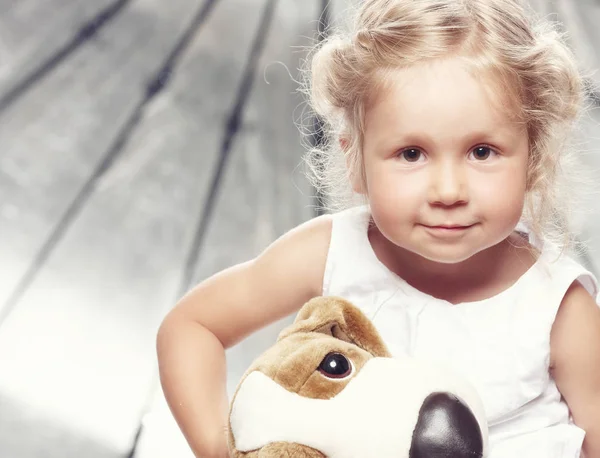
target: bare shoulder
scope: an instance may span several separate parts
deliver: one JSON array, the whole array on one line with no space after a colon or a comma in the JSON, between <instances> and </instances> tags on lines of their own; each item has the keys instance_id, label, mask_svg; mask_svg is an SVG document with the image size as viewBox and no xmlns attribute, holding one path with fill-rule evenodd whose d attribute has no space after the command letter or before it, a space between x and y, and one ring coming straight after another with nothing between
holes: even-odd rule
<instances>
[{"instance_id":1,"label":"bare shoulder","mask_svg":"<svg viewBox=\"0 0 600 458\"><path fill-rule=\"evenodd\" d=\"M575 281L569 289L563 299L551 332L551 371L560 392L568 405L576 424L587 432L584 447L585 455L596 456L600 449L600 379L600 309L594 299L580 283Z\"/></svg>"},{"instance_id":2,"label":"bare shoulder","mask_svg":"<svg viewBox=\"0 0 600 458\"><path fill-rule=\"evenodd\" d=\"M309 288L312 294L316 295L320 293L331 236L332 226L332 219L330 215L323 215L305 222L286 233L273 243L260 255L254 261L255 274L259 276L263 275L269 277L273 275L278 271L282 273L294 273L298 282L304 282Z\"/></svg>"},{"instance_id":3,"label":"bare shoulder","mask_svg":"<svg viewBox=\"0 0 600 458\"><path fill-rule=\"evenodd\" d=\"M582 350L582 355L588 354L592 349L597 351L600 358L600 308L594 299L579 281L575 281L567 291L562 301L552 328L551 343L552 366L559 364L564 360L570 360L574 356L572 352L577 349Z\"/></svg>"},{"instance_id":4,"label":"bare shoulder","mask_svg":"<svg viewBox=\"0 0 600 458\"><path fill-rule=\"evenodd\" d=\"M183 320L196 322L212 332L221 342L225 348L232 346L248 335L263 327L296 311L306 302L312 298L322 294L322 285L331 234L332 223L330 216L320 216L306 222L282 235L254 259L230 267L204 280L181 299L171 313L172 320Z\"/></svg>"}]
</instances>

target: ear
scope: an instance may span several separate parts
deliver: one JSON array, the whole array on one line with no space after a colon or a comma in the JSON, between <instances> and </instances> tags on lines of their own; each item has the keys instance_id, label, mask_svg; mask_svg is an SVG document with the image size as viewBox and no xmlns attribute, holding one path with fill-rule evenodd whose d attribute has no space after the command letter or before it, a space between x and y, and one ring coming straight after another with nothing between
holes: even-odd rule
<instances>
[{"instance_id":1,"label":"ear","mask_svg":"<svg viewBox=\"0 0 600 458\"><path fill-rule=\"evenodd\" d=\"M316 297L305 304L298 313L295 323L282 331L278 340L284 339L292 334L314 332L326 334L338 339L354 344L377 357L389 357L390 354L374 325L357 307L342 298L334 297Z\"/></svg>"},{"instance_id":2,"label":"ear","mask_svg":"<svg viewBox=\"0 0 600 458\"><path fill-rule=\"evenodd\" d=\"M339 144L345 158L345 163L346 167L353 191L358 194L366 194L362 175L359 170L357 170L356 164L351 161L352 156L349 151L350 145L350 140L347 135L341 135L339 138Z\"/></svg>"},{"instance_id":3,"label":"ear","mask_svg":"<svg viewBox=\"0 0 600 458\"><path fill-rule=\"evenodd\" d=\"M350 143L350 141L347 135L340 135L339 139L339 143L340 147L344 154L346 154L348 150Z\"/></svg>"}]
</instances>

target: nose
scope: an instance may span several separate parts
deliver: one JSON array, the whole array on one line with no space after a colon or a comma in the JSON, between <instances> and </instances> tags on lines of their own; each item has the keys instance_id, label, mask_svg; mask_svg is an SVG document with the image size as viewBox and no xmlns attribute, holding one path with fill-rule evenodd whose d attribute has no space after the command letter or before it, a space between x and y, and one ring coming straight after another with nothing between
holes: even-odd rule
<instances>
[{"instance_id":1,"label":"nose","mask_svg":"<svg viewBox=\"0 0 600 458\"><path fill-rule=\"evenodd\" d=\"M452 206L466 203L467 199L466 185L465 181L464 172L458 164L445 162L437 165L431 178L429 202L434 205Z\"/></svg>"},{"instance_id":2,"label":"nose","mask_svg":"<svg viewBox=\"0 0 600 458\"><path fill-rule=\"evenodd\" d=\"M468 458L483 457L483 439L481 429L474 415L467 405L454 395L447 393L433 393L425 399L420 411L416 427L413 434L409 458Z\"/></svg>"}]
</instances>

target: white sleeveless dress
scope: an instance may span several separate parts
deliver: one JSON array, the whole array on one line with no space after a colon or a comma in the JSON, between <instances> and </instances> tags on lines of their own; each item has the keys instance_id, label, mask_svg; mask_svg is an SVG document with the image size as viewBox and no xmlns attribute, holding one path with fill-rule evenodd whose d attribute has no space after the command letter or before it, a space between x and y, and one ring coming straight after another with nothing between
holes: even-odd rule
<instances>
[{"instance_id":1,"label":"white sleeveless dress","mask_svg":"<svg viewBox=\"0 0 600 458\"><path fill-rule=\"evenodd\" d=\"M598 295L597 281L592 274L568 256L562 256L556 261L556 253L546 244L538 261L508 289L488 299L454 305L426 294L414 288L384 266L375 255L368 238L369 207L356 207L333 215L333 225L323 284L323 295L342 296L357 305L373 322L393 355L408 355L449 366L469 379L478 390L486 410L490 435L490 458L579 458L585 433L572 423L568 409L549 373L550 347L550 331L560 304L569 286L577 279L595 299Z\"/></svg>"}]
</instances>

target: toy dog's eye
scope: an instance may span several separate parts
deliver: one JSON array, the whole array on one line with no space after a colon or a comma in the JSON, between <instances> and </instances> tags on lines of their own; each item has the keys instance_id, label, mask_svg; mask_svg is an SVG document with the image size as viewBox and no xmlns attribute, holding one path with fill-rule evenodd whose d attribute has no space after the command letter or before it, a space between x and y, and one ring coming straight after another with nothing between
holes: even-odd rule
<instances>
[{"instance_id":1,"label":"toy dog's eye","mask_svg":"<svg viewBox=\"0 0 600 458\"><path fill-rule=\"evenodd\" d=\"M319 372L326 377L334 379L340 379L348 377L352 372L352 363L343 354L337 353L329 353L322 361L318 368Z\"/></svg>"}]
</instances>

